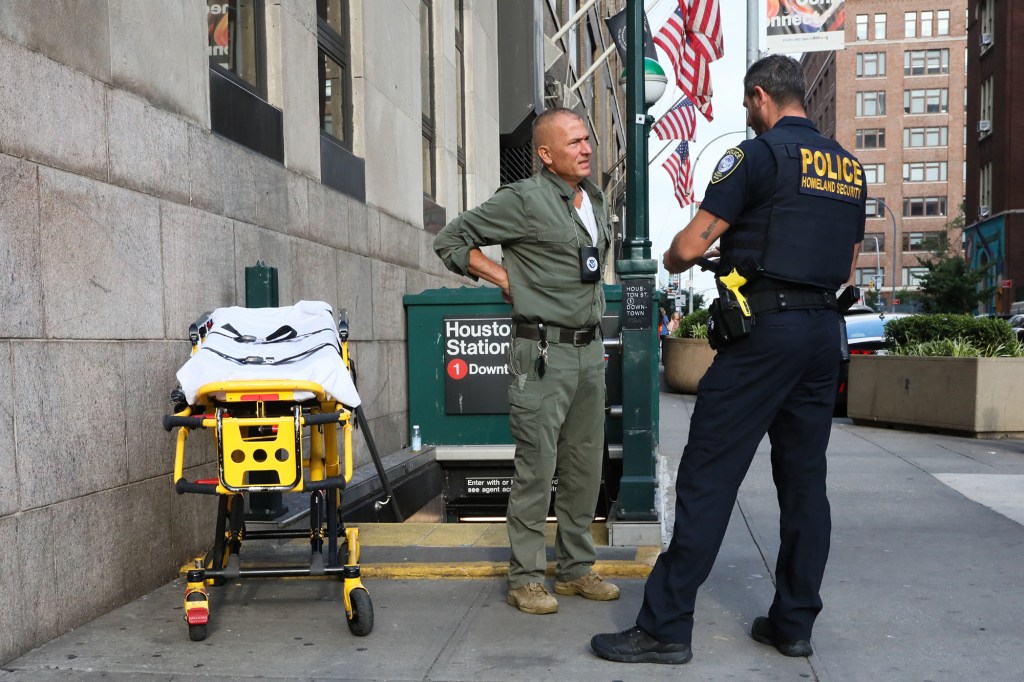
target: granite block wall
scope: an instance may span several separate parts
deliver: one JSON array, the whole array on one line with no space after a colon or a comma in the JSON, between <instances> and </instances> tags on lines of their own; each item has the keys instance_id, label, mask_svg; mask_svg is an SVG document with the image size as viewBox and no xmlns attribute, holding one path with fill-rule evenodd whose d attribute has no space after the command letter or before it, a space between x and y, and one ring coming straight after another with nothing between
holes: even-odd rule
<instances>
[{"instance_id":1,"label":"granite block wall","mask_svg":"<svg viewBox=\"0 0 1024 682\"><path fill-rule=\"evenodd\" d=\"M398 44L418 55L418 2L362 3L355 13L362 30L382 33L354 44L361 130L356 152L366 157L366 204L320 184L315 75L272 83L268 99L285 112L284 166L210 132L204 1L139 3L128 0L52 0L62 11L42 11L33 0L0 2L0 283L0 510L0 576L4 576L4 599L0 600L0 663L164 583L212 542L216 498L173 493L174 436L160 428L177 368L188 358L187 325L206 310L245 303L244 268L260 260L278 268L280 304L319 298L347 311L360 390L373 436L382 455L404 448L408 429L407 344L403 295L466 282L445 271L430 247L433 236L422 231L418 70L392 54ZM315 3L310 0L267 2L277 79L300 71L316 54ZM188 478L214 475L215 455L211 435L197 431L188 441L185 463ZM370 462L362 435L355 434L355 466ZM496 126L496 103L488 103L481 127ZM496 185L497 142L480 145L492 163Z\"/></svg>"}]
</instances>

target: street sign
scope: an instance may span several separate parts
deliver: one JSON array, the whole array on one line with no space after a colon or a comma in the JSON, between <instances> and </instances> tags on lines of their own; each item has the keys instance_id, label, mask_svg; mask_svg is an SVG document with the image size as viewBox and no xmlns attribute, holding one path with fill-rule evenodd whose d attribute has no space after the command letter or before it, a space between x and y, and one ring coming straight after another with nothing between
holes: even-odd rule
<instances>
[{"instance_id":1,"label":"street sign","mask_svg":"<svg viewBox=\"0 0 1024 682\"><path fill-rule=\"evenodd\" d=\"M1009 289L1013 288L1014 283L1012 279L1004 279L999 286L1003 289Z\"/></svg>"}]
</instances>

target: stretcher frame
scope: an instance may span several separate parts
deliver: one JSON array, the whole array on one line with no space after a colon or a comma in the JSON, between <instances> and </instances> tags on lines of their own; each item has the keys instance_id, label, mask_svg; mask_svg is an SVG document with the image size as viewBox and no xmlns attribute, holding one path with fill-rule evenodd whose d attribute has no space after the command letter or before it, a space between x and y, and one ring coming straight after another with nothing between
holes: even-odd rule
<instances>
[{"instance_id":1,"label":"stretcher frame","mask_svg":"<svg viewBox=\"0 0 1024 682\"><path fill-rule=\"evenodd\" d=\"M338 576L342 579L345 611L350 631L357 636L367 636L373 628L373 603L360 578L360 547L358 529L346 527L341 519L341 493L352 477L352 435L354 415L365 428L365 420L359 408L353 410L331 398L320 384L308 381L262 379L212 382L201 386L193 405L176 405L176 413L164 417L165 430L177 428L173 485L179 494L192 493L219 496L213 547L187 571L184 607L191 641L205 640L210 616L209 587L240 578ZM244 494L255 492L310 492L310 529L246 530L244 514ZM309 537L311 547L310 563L301 565L242 567L240 552L244 540L267 539L291 539ZM192 430L212 429L217 453L218 478L189 481L183 475L185 444ZM189 328L193 356L197 352L214 322L207 313ZM351 372L346 322L339 323L341 360ZM303 436L309 434L309 452L304 451ZM341 428L342 448L338 448L338 429ZM366 431L374 456L376 451Z\"/></svg>"}]
</instances>

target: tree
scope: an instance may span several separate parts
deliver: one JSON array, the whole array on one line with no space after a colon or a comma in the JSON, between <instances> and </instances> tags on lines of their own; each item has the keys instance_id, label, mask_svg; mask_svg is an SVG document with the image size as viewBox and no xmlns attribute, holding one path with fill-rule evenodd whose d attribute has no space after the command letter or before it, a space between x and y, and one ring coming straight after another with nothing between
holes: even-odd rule
<instances>
[{"instance_id":1,"label":"tree","mask_svg":"<svg viewBox=\"0 0 1024 682\"><path fill-rule=\"evenodd\" d=\"M990 299L995 292L995 287L982 286L987 276L986 268L973 270L961 256L951 254L947 243L942 253L933 259L918 258L918 262L928 270L920 279L921 286L920 291L924 311L930 313L969 313L977 309L978 303Z\"/></svg>"},{"instance_id":2,"label":"tree","mask_svg":"<svg viewBox=\"0 0 1024 682\"><path fill-rule=\"evenodd\" d=\"M936 251L928 258L918 258L918 263L927 269L927 273L920 278L920 300L926 313L969 313L977 309L978 303L989 300L995 293L995 287L983 287L988 275L988 268L972 269L957 249L952 246L948 237L948 232L961 230L965 222L964 215L964 205L960 204L958 215L946 224L947 233L938 239Z\"/></svg>"}]
</instances>

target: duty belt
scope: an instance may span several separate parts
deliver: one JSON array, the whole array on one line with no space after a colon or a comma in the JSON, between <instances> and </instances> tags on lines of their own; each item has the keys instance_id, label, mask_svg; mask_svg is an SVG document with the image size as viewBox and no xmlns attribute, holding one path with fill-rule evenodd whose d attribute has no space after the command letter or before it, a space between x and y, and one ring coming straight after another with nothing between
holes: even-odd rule
<instances>
[{"instance_id":1,"label":"duty belt","mask_svg":"<svg viewBox=\"0 0 1024 682\"><path fill-rule=\"evenodd\" d=\"M594 326L581 329L564 328L551 325L527 324L521 323L516 325L514 334L516 337L539 341L542 337L541 326L545 333L545 340L551 343L558 343L571 344L576 347L581 347L590 344L597 336L598 326Z\"/></svg>"},{"instance_id":2,"label":"duty belt","mask_svg":"<svg viewBox=\"0 0 1024 682\"><path fill-rule=\"evenodd\" d=\"M746 295L752 314L791 310L814 309L837 309L835 293L826 291L803 289L780 289L756 292Z\"/></svg>"}]
</instances>

